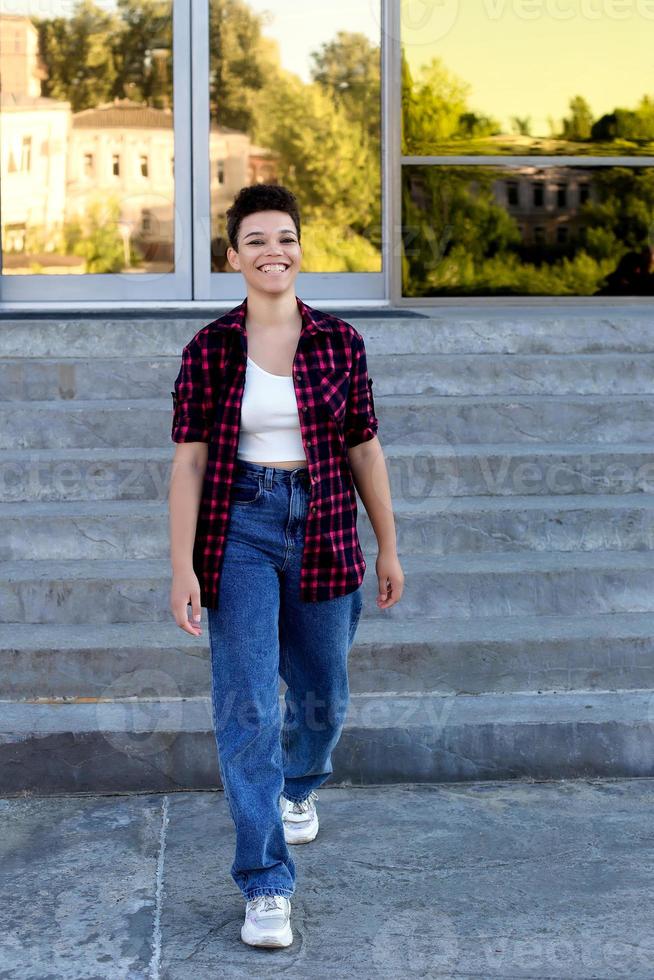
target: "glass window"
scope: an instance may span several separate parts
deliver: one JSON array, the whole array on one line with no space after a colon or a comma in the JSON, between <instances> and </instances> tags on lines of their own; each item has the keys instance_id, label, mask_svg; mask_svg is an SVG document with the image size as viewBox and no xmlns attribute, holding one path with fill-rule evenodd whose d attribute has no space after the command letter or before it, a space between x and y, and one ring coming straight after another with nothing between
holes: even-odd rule
<instances>
[{"instance_id":1,"label":"glass window","mask_svg":"<svg viewBox=\"0 0 654 980\"><path fill-rule=\"evenodd\" d=\"M381 0L336 0L330 3L301 4L294 0L250 0L238 3L210 0L210 79L211 271L234 272L226 258L227 241L224 215L238 190L246 184L281 182L290 188L298 199L302 215L303 272L336 273L380 272L382 268L381 115L380 63L381 41Z\"/></svg>"},{"instance_id":2,"label":"glass window","mask_svg":"<svg viewBox=\"0 0 654 980\"><path fill-rule=\"evenodd\" d=\"M405 297L488 295L654 295L654 171L642 157L654 155L654 95L648 90L654 34L654 7L650 4L598 4L589 15L588 5L536 3L488 4L446 2L426 7L420 0L400 0L402 93L402 290ZM541 158L566 157L558 164Z\"/></svg>"},{"instance_id":3,"label":"glass window","mask_svg":"<svg viewBox=\"0 0 654 980\"><path fill-rule=\"evenodd\" d=\"M651 245L654 210L654 167L541 167L536 182L533 165L508 166L403 165L403 294L410 297L484 295L654 295L654 250ZM531 203L519 209L520 220L516 221L516 208L508 204L507 185L517 187L518 198ZM563 210L554 190L565 185L567 204Z\"/></svg>"},{"instance_id":4,"label":"glass window","mask_svg":"<svg viewBox=\"0 0 654 980\"><path fill-rule=\"evenodd\" d=\"M167 164L173 149L172 60L172 0L116 0L110 3L12 4L12 8L39 8L38 16L11 12L0 14L1 127L0 204L4 276L31 273L67 274L168 272L174 269L173 243L174 193L173 174ZM141 219L145 210L151 216L146 226Z\"/></svg>"},{"instance_id":5,"label":"glass window","mask_svg":"<svg viewBox=\"0 0 654 980\"><path fill-rule=\"evenodd\" d=\"M452 155L586 155L597 156L654 155L654 95L650 84L654 38L654 6L650 3L539 3L532 0L516 0L512 3L458 3L454 0L425 5L424 0L401 0L403 103L403 155L439 156Z\"/></svg>"}]
</instances>

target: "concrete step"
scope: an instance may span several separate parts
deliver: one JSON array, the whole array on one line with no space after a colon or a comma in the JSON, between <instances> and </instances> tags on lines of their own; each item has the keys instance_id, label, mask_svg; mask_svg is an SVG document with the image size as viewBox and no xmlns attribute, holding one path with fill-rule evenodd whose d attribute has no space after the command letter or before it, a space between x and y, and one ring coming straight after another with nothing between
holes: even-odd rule
<instances>
[{"instance_id":1,"label":"concrete step","mask_svg":"<svg viewBox=\"0 0 654 980\"><path fill-rule=\"evenodd\" d=\"M654 716L652 691L635 691L481 695L352 695L343 732L333 754L333 785L360 785L399 782L435 782L522 778L543 779L652 776L654 772ZM0 783L5 794L26 793L166 791L220 786L210 698L187 699L172 697L86 703L4 703L0 716Z\"/></svg>"},{"instance_id":2,"label":"concrete step","mask_svg":"<svg viewBox=\"0 0 654 980\"><path fill-rule=\"evenodd\" d=\"M551 442L640 443L654 441L654 395L600 395L466 396L393 395L376 399L376 409L384 428L383 446L406 445L407 441L421 443L427 446L468 444L473 445L502 442L533 443ZM161 447L171 445L172 399L144 399L129 400L39 401L0 404L0 449L30 448Z\"/></svg>"},{"instance_id":3,"label":"concrete step","mask_svg":"<svg viewBox=\"0 0 654 980\"><path fill-rule=\"evenodd\" d=\"M600 613L654 612L654 563L651 552L595 551L591 552L489 553L476 555L402 556L406 587L400 607L392 607L383 614L390 619L412 617L473 619L478 617L551 614L588 616ZM6 561L0 568L0 623L106 623L167 621L170 578L169 561L152 559L124 560L66 560L48 561ZM371 556L364 582L364 617L379 615L375 603L378 585Z\"/></svg>"},{"instance_id":4,"label":"concrete step","mask_svg":"<svg viewBox=\"0 0 654 980\"><path fill-rule=\"evenodd\" d=\"M632 442L605 446L589 443L568 444L556 442L527 445L523 443L424 446L416 443L389 444L381 441L390 475L394 504L438 497L555 495L562 500L569 494L603 494L646 493L654 491L654 462L649 446ZM174 448L172 443L167 447L30 449L3 451L0 469L0 501L166 500Z\"/></svg>"},{"instance_id":5,"label":"concrete step","mask_svg":"<svg viewBox=\"0 0 654 980\"><path fill-rule=\"evenodd\" d=\"M427 497L406 502L398 494L394 500L394 516L400 553L417 555L474 554L489 552L632 550L654 550L654 494L628 494L617 496L599 495L475 497ZM0 560L101 559L166 558L169 553L168 507L165 501L115 501L17 502L0 504ZM364 508L360 509L358 527L364 554L375 554L376 538Z\"/></svg>"},{"instance_id":6,"label":"concrete step","mask_svg":"<svg viewBox=\"0 0 654 980\"><path fill-rule=\"evenodd\" d=\"M595 354L421 354L375 354L369 356L369 371L375 382L375 396L420 394L442 396L590 394L603 395L651 393L654 383L654 354L604 352ZM0 358L0 401L74 400L168 398L180 366L181 349L177 356L92 358Z\"/></svg>"},{"instance_id":7,"label":"concrete step","mask_svg":"<svg viewBox=\"0 0 654 980\"><path fill-rule=\"evenodd\" d=\"M345 317L362 335L371 354L415 354L480 353L541 354L579 354L607 351L630 354L654 352L651 308L628 306L619 302L607 302L593 310L585 306L563 308L546 304L536 311L533 297L522 309L509 305L492 309L450 305L441 311L425 310L423 316L385 316ZM137 356L151 357L153 353L176 356L196 332L226 311L219 309L214 313L188 317L138 315L123 317L112 316L78 317L65 312L58 316L23 318L3 314L0 334L0 357L26 357L91 358Z\"/></svg>"},{"instance_id":8,"label":"concrete step","mask_svg":"<svg viewBox=\"0 0 654 980\"><path fill-rule=\"evenodd\" d=\"M578 616L516 616L467 620L445 619L369 617L362 619L348 660L351 693L401 693L476 694L539 691L621 690L654 688L654 612ZM210 693L209 642L205 611L202 637L192 637L177 628L173 621L98 625L36 624L0 624L0 697L7 700L44 699L74 700L161 695L180 697L206 696Z\"/></svg>"}]
</instances>

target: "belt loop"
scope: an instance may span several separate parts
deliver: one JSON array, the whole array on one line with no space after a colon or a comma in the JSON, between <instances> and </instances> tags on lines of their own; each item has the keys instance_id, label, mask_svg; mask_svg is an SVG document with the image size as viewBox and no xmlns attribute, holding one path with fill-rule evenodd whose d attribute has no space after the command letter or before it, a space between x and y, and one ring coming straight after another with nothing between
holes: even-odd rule
<instances>
[{"instance_id":1,"label":"belt loop","mask_svg":"<svg viewBox=\"0 0 654 980\"><path fill-rule=\"evenodd\" d=\"M272 467L265 467L264 477L263 481L265 489L270 491L273 487L274 481L274 471Z\"/></svg>"}]
</instances>

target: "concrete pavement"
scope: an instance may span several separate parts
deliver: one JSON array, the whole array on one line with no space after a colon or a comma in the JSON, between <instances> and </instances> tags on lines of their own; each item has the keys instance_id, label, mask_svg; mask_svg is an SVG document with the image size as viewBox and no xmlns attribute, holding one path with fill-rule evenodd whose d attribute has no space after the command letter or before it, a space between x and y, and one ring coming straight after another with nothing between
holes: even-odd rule
<instances>
[{"instance_id":1,"label":"concrete pavement","mask_svg":"<svg viewBox=\"0 0 654 980\"><path fill-rule=\"evenodd\" d=\"M317 803L322 826L315 842L292 848L298 875L292 903L293 946L283 951L247 948L239 938L245 903L229 874L235 833L222 791L100 796L20 797L0 800L0 980L198 980L289 976L325 980L421 977L534 978L643 978L654 976L651 900L654 883L653 778L478 782L321 788Z\"/></svg>"}]
</instances>

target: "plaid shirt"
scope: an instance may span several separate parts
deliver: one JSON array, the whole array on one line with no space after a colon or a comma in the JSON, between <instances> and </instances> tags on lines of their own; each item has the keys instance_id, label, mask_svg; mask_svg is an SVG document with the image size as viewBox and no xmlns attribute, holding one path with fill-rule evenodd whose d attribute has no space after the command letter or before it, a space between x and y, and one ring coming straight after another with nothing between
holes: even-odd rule
<instances>
[{"instance_id":1,"label":"plaid shirt","mask_svg":"<svg viewBox=\"0 0 654 980\"><path fill-rule=\"evenodd\" d=\"M363 338L352 325L334 316L312 309L296 297L303 323L293 366L293 377L303 443L310 477L310 492L299 590L302 600L314 602L352 593L362 582L366 566L357 532L357 498L346 449L375 437L378 427ZM217 608L224 547L230 516L230 493L237 462L241 410L247 363L246 298L242 304L202 328L183 349L181 365L173 390L172 440L177 443L200 441L208 443L208 455L193 551L193 566L200 582L202 606Z\"/></svg>"}]
</instances>

